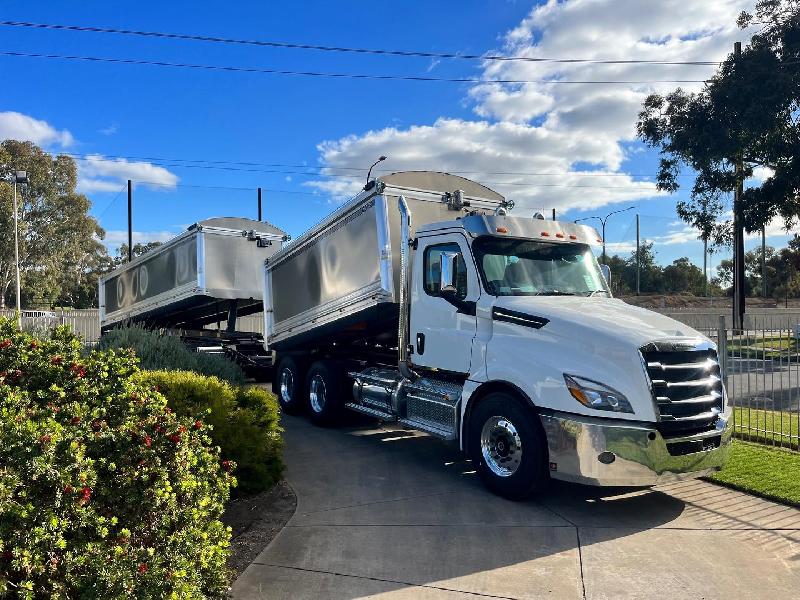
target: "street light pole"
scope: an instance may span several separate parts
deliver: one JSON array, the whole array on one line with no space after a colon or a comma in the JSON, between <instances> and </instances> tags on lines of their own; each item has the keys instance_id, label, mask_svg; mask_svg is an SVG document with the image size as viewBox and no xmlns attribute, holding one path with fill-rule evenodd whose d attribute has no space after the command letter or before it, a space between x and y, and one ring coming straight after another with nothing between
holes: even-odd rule
<instances>
[{"instance_id":1,"label":"street light pole","mask_svg":"<svg viewBox=\"0 0 800 600\"><path fill-rule=\"evenodd\" d=\"M580 221L591 219L596 219L601 222L602 236L602 242L603 246L602 253L602 264L606 264L606 225L609 218L612 215L632 210L634 206L633 206L608 213L605 217L591 216L577 219L573 222L577 223Z\"/></svg>"},{"instance_id":2,"label":"street light pole","mask_svg":"<svg viewBox=\"0 0 800 600\"><path fill-rule=\"evenodd\" d=\"M19 270L18 212L17 195L17 183L27 183L27 175L25 171L14 171L14 178L13 204L14 220L14 236L15 258L15 271L16 305L17 324L21 328L22 324L21 301L20 268Z\"/></svg>"}]
</instances>

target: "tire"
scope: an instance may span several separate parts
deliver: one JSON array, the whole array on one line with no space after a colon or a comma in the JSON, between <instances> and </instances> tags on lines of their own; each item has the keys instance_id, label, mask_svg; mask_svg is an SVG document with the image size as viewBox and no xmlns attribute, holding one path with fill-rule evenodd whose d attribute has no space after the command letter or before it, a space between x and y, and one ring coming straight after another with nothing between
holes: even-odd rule
<instances>
[{"instance_id":1,"label":"tire","mask_svg":"<svg viewBox=\"0 0 800 600\"><path fill-rule=\"evenodd\" d=\"M549 481L545 435L538 422L536 413L517 398L507 393L498 392L490 394L479 402L470 416L468 446L470 455L478 473L485 485L496 494L511 500L521 500L546 488Z\"/></svg>"},{"instance_id":2,"label":"tire","mask_svg":"<svg viewBox=\"0 0 800 600\"><path fill-rule=\"evenodd\" d=\"M343 387L344 389L343 379L336 363L332 361L319 361L312 364L307 376L306 389L307 408L309 419L315 424L321 426L328 426L336 423L341 414L341 408L344 402Z\"/></svg>"},{"instance_id":3,"label":"tire","mask_svg":"<svg viewBox=\"0 0 800 600\"><path fill-rule=\"evenodd\" d=\"M273 389L278 398L279 403L284 413L291 414L298 414L302 411L304 404L303 399L303 375L297 362L291 357L286 357L281 360L279 365L275 372L275 376Z\"/></svg>"}]
</instances>

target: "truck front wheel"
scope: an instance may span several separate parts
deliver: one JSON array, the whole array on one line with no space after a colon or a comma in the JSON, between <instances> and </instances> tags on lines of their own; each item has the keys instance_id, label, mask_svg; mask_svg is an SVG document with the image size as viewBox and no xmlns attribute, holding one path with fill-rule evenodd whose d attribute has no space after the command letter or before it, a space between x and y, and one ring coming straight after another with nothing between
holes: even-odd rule
<instances>
[{"instance_id":1,"label":"truck front wheel","mask_svg":"<svg viewBox=\"0 0 800 600\"><path fill-rule=\"evenodd\" d=\"M285 357L281 361L275 373L275 378L274 391L278 397L279 403L283 411L288 414L296 414L300 412L302 408L302 374L296 361L290 357Z\"/></svg>"},{"instance_id":2,"label":"truck front wheel","mask_svg":"<svg viewBox=\"0 0 800 600\"><path fill-rule=\"evenodd\" d=\"M469 432L469 452L479 475L488 488L499 495L514 500L519 500L544 489L549 481L546 447L543 433L536 420L536 414L509 393L497 392L489 395L476 406L470 419Z\"/></svg>"},{"instance_id":3,"label":"truck front wheel","mask_svg":"<svg viewBox=\"0 0 800 600\"><path fill-rule=\"evenodd\" d=\"M314 362L309 370L307 382L308 398L308 414L311 421L316 424L325 426L334 423L339 415L343 397L343 385L338 366L334 361L325 361Z\"/></svg>"}]
</instances>

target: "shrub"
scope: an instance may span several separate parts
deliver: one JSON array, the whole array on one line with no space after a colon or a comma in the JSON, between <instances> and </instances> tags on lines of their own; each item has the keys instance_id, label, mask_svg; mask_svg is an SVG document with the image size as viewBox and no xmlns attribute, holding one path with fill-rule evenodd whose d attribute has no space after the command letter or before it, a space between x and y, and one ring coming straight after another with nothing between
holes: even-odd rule
<instances>
[{"instance_id":1,"label":"shrub","mask_svg":"<svg viewBox=\"0 0 800 600\"><path fill-rule=\"evenodd\" d=\"M100 351L81 356L81 342L65 328L57 328L48 339L38 339L17 330L13 323L0 318L0 595L14 592L24 598L223 597L227 586L226 563L230 533L219 520L234 480L228 472L234 465L220 462L219 451L212 446L206 429L166 408L166 399L136 378L136 359L130 352Z\"/></svg>"},{"instance_id":2,"label":"shrub","mask_svg":"<svg viewBox=\"0 0 800 600\"><path fill-rule=\"evenodd\" d=\"M231 385L217 378L204 376L184 371L143 371L138 376L140 381L159 390L167 399L169 407L181 415L206 415L202 419L212 426L210 434L212 441L221 447L222 457L237 464L238 489L243 492L255 492L267 489L279 480L283 471L282 456L282 430L279 423L279 407L275 396L263 389L252 386L244 387Z\"/></svg>"},{"instance_id":3,"label":"shrub","mask_svg":"<svg viewBox=\"0 0 800 600\"><path fill-rule=\"evenodd\" d=\"M147 370L185 370L219 378L235 384L245 383L245 376L241 368L235 363L223 356L203 353L193 352L177 337L165 335L136 326L127 328L114 329L107 332L100 338L99 349L112 349L133 348L140 360L141 368Z\"/></svg>"}]
</instances>

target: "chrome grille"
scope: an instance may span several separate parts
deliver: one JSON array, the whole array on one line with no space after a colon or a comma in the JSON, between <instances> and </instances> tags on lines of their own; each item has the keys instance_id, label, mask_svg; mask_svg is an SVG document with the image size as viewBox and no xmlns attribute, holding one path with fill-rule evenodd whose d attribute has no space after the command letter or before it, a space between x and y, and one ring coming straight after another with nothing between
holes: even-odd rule
<instances>
[{"instance_id":1,"label":"chrome grille","mask_svg":"<svg viewBox=\"0 0 800 600\"><path fill-rule=\"evenodd\" d=\"M660 420L657 427L665 437L682 436L712 430L723 408L723 387L717 353L710 344L702 342L691 344L680 342L654 342L642 348L641 352L651 384L653 398L657 406Z\"/></svg>"}]
</instances>

